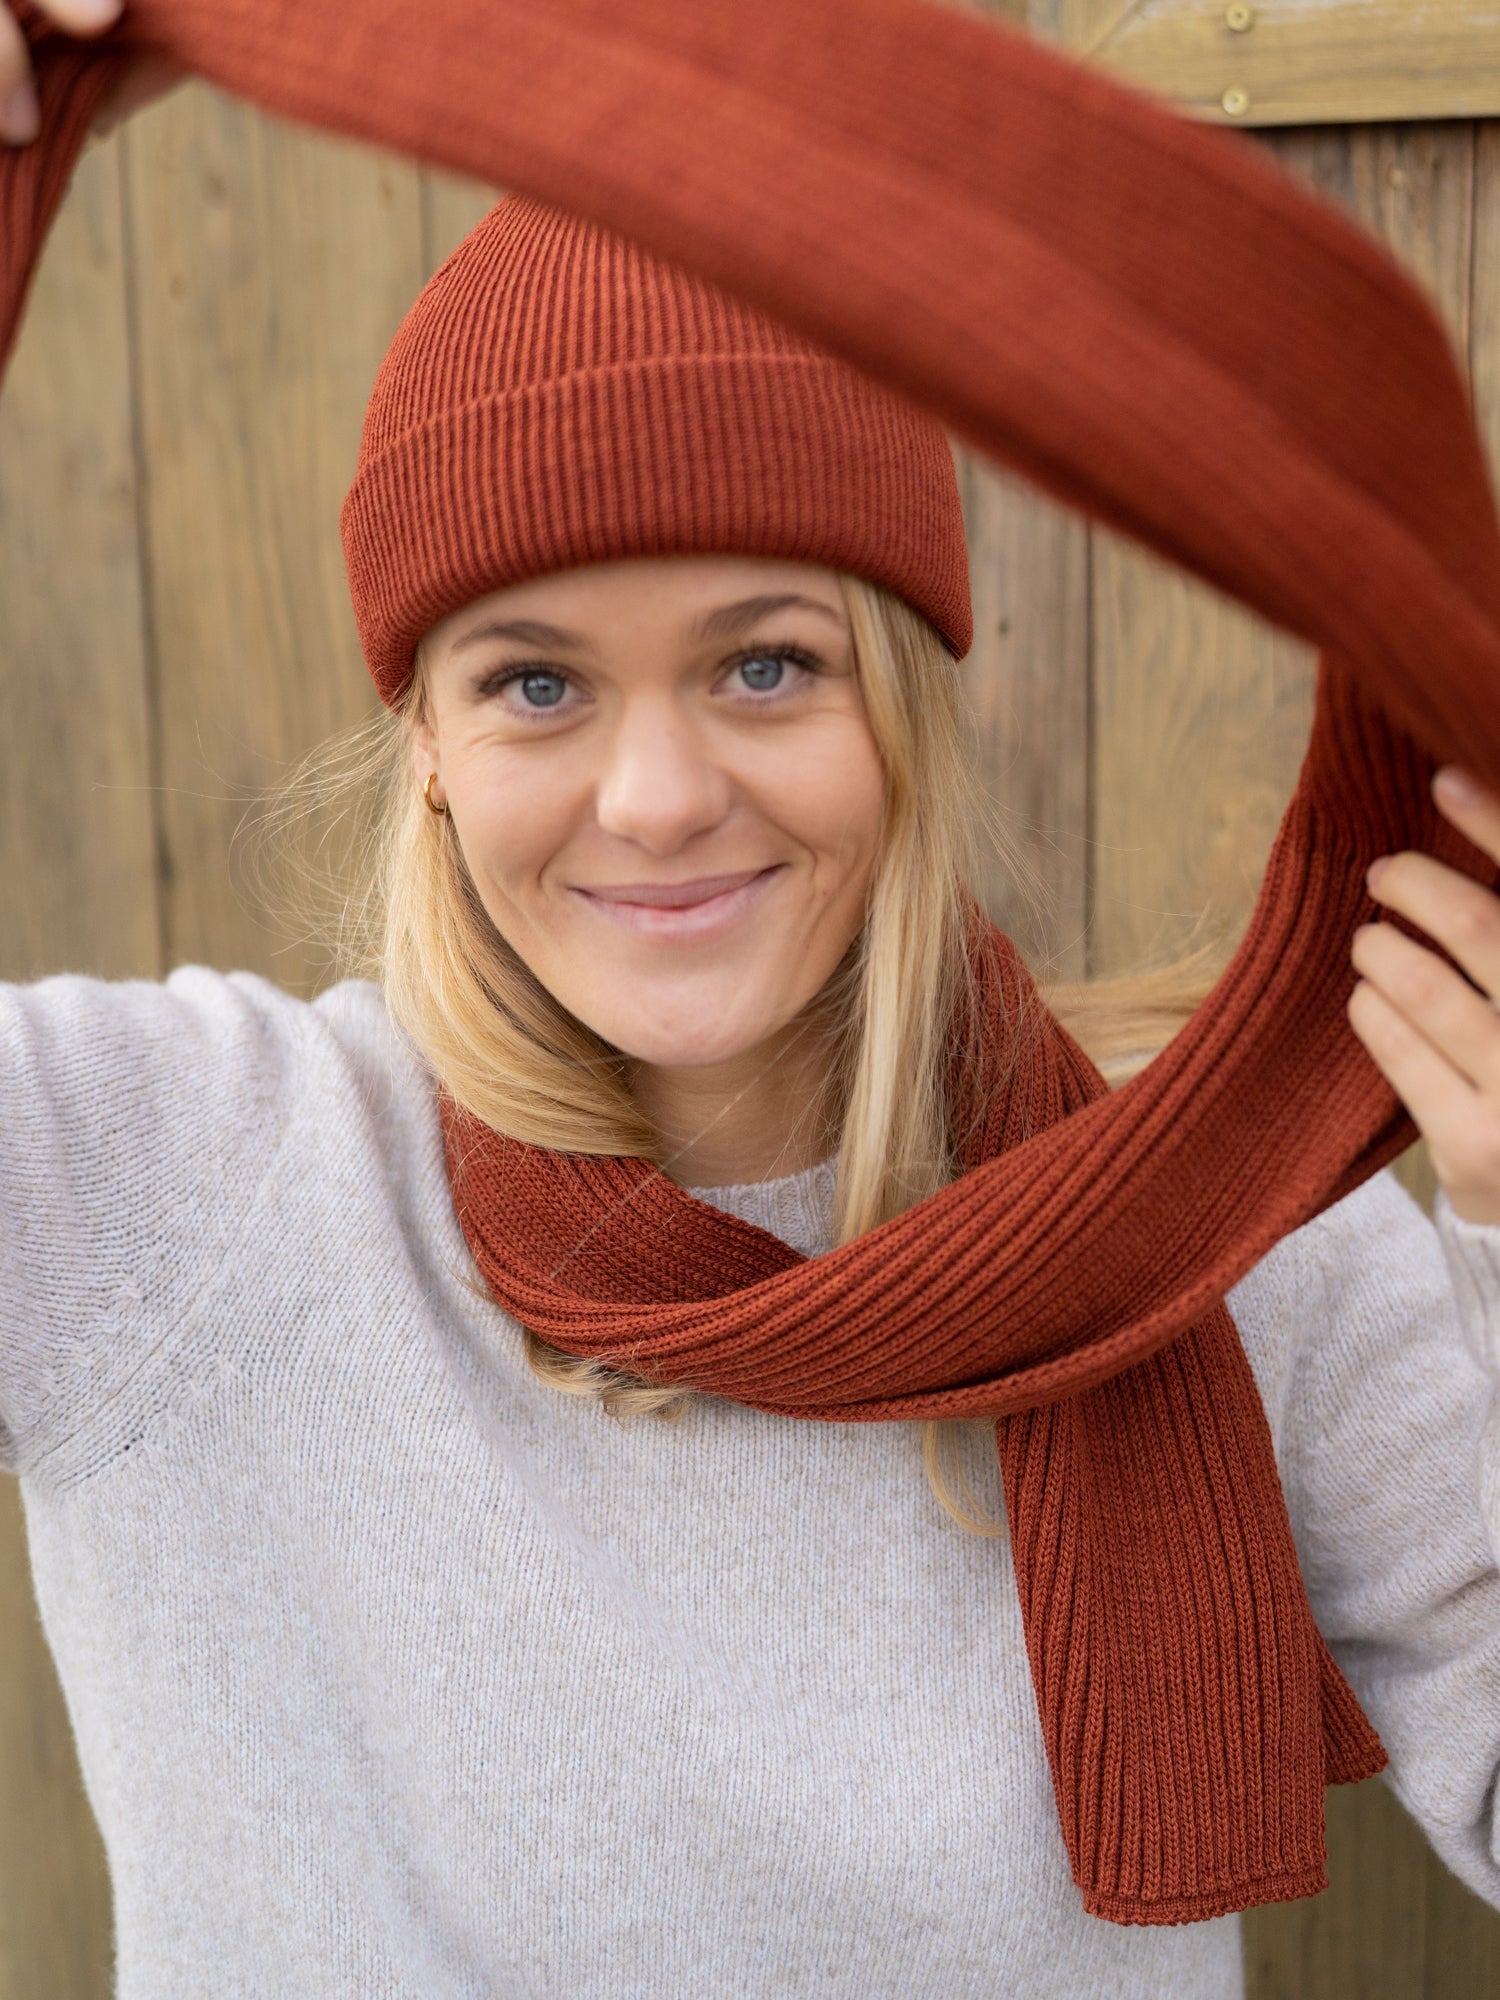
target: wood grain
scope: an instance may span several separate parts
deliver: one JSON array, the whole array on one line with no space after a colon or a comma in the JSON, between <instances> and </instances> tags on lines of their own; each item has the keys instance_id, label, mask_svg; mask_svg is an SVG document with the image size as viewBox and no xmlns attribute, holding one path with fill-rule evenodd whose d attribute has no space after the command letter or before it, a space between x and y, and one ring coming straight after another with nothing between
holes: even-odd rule
<instances>
[{"instance_id":1,"label":"wood grain","mask_svg":"<svg viewBox=\"0 0 1500 2000\"><path fill-rule=\"evenodd\" d=\"M0 650L7 698L7 727L0 735L0 831L7 855L26 859L7 875L0 972L11 979L66 967L104 974L157 971L160 955L153 873L153 810L147 662L141 587L118 155L113 145L86 155L42 266L0 408Z\"/></svg>"},{"instance_id":2,"label":"wood grain","mask_svg":"<svg viewBox=\"0 0 1500 2000\"><path fill-rule=\"evenodd\" d=\"M1090 975L1109 975L1163 962L1214 937L1239 937L1249 916L1270 844L1296 778L1311 723L1312 657L1308 649L1134 547L1100 530L1092 543L1093 626L1092 911L1088 952Z\"/></svg>"},{"instance_id":3,"label":"wood grain","mask_svg":"<svg viewBox=\"0 0 1500 2000\"><path fill-rule=\"evenodd\" d=\"M1245 1924L1252 2000L1495 2000L1500 1994L1500 1918L1449 1874L1381 1781L1329 1794L1329 1893L1314 1902L1249 1913ZM1477 241L1480 266L1495 261L1500 241L1475 238L1476 148L1471 126L1442 124L1289 134L1272 142L1286 164L1344 206L1385 242L1427 291L1452 331L1461 361L1482 350L1474 316ZM1425 1145L1409 1151L1398 1169L1411 1192L1430 1203L1434 1183ZM1484 342L1486 369L1500 357Z\"/></svg>"},{"instance_id":4,"label":"wood grain","mask_svg":"<svg viewBox=\"0 0 1500 2000\"><path fill-rule=\"evenodd\" d=\"M155 639L163 925L167 959L259 969L297 990L326 973L326 959L259 902L235 842L248 812L311 746L373 712L374 698L354 632L337 530L338 509L354 468L362 412L381 356L423 277L418 173L366 150L279 125L199 85L147 113L131 131L132 254L138 277L137 367L149 463L147 522L151 619Z\"/></svg>"},{"instance_id":5,"label":"wood grain","mask_svg":"<svg viewBox=\"0 0 1500 2000\"><path fill-rule=\"evenodd\" d=\"M1271 839L1295 778L1310 724L1312 657L1308 649L1119 539L1097 531L1092 538L1093 623L1092 920L1089 936L1089 971L1109 974L1168 957L1208 934L1236 940L1248 918ZM1468 354L1473 206L1473 137L1469 126L1429 126L1287 135L1273 143L1286 163L1379 235L1426 288L1451 327L1461 356ZM1415 1193L1430 1200L1432 1182L1424 1151L1415 1150L1401 1170Z\"/></svg>"},{"instance_id":6,"label":"wood grain","mask_svg":"<svg viewBox=\"0 0 1500 2000\"><path fill-rule=\"evenodd\" d=\"M13 1481L0 1488L0 2000L105 2000L111 1989L112 1936L109 1886L102 1842L82 1790L69 1722L34 1606L19 1503Z\"/></svg>"},{"instance_id":7,"label":"wood grain","mask_svg":"<svg viewBox=\"0 0 1500 2000\"><path fill-rule=\"evenodd\" d=\"M1472 275L1470 345L1471 383L1477 422L1487 444L1492 467L1500 467L1500 124L1480 125L1475 132L1473 178L1473 234L1475 253Z\"/></svg>"},{"instance_id":8,"label":"wood grain","mask_svg":"<svg viewBox=\"0 0 1500 2000\"><path fill-rule=\"evenodd\" d=\"M1248 2000L1480 2000L1483 1991L1427 1979L1428 1907L1427 1843L1379 1780L1359 1786L1337 1788L1328 1794L1328 1890L1318 1898L1247 1913L1244 1923ZM1493 1917L1465 1892L1466 1908L1459 1913L1460 1930L1478 1929L1475 1918Z\"/></svg>"},{"instance_id":9,"label":"wood grain","mask_svg":"<svg viewBox=\"0 0 1500 2000\"><path fill-rule=\"evenodd\" d=\"M1061 42L1126 82L1160 95L1194 115L1221 123L1265 126L1479 117L1500 114L1500 14L1488 0L1258 0L1235 9L1221 0L1031 0L1028 19L1034 30Z\"/></svg>"},{"instance_id":10,"label":"wood grain","mask_svg":"<svg viewBox=\"0 0 1500 2000\"><path fill-rule=\"evenodd\" d=\"M118 145L85 156L43 262L0 409L0 674L7 696L7 727L0 735L0 820L9 864L0 879L0 977L21 978L65 966L105 974L156 974L161 970L154 872L147 652L143 624ZM111 1948L109 1892L102 1847L79 1780L70 1727L33 1603L17 1489L0 1481L0 2000L102 2000L109 1987Z\"/></svg>"},{"instance_id":11,"label":"wood grain","mask_svg":"<svg viewBox=\"0 0 1500 2000\"><path fill-rule=\"evenodd\" d=\"M499 190L470 179L424 168L420 177L421 244L424 267L429 274L436 269L500 198Z\"/></svg>"},{"instance_id":12,"label":"wood grain","mask_svg":"<svg viewBox=\"0 0 1500 2000\"><path fill-rule=\"evenodd\" d=\"M1323 194L1336 201L1387 246L1428 295L1450 330L1460 361L1468 367L1474 258L1474 127L1466 124L1433 123L1383 126L1354 132L1331 130L1280 135L1265 141L1285 164Z\"/></svg>"},{"instance_id":13,"label":"wood grain","mask_svg":"<svg viewBox=\"0 0 1500 2000\"><path fill-rule=\"evenodd\" d=\"M991 915L1016 941L1039 977L1069 979L1084 977L1088 879L1089 631L1088 533L1083 523L961 446L955 453L969 546L976 639L960 670L975 731L984 787L996 810L1003 845L983 841L980 892Z\"/></svg>"},{"instance_id":14,"label":"wood grain","mask_svg":"<svg viewBox=\"0 0 1500 2000\"><path fill-rule=\"evenodd\" d=\"M1236 938L1244 927L1277 821L1294 782L1310 723L1312 657L1308 649L1117 538L1097 531L1093 539L1095 758L1092 792L1096 848L1090 970L1109 973L1180 950L1208 922ZM1461 356L1468 352L1473 195L1472 128L1443 125L1290 136L1276 145L1284 161L1381 237L1429 292L1451 328Z\"/></svg>"}]
</instances>

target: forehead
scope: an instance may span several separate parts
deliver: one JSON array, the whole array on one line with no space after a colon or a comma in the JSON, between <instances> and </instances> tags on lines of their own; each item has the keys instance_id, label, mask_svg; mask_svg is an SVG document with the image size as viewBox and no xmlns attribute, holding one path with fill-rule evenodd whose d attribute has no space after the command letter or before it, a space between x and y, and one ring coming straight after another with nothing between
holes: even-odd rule
<instances>
[{"instance_id":1,"label":"forehead","mask_svg":"<svg viewBox=\"0 0 1500 2000\"><path fill-rule=\"evenodd\" d=\"M688 634L716 609L758 598L797 598L805 601L797 608L828 623L847 623L842 592L836 572L813 564L725 555L638 558L568 569L491 592L448 616L434 627L429 640L440 646L494 620L539 621L583 635L628 621L631 630Z\"/></svg>"}]
</instances>

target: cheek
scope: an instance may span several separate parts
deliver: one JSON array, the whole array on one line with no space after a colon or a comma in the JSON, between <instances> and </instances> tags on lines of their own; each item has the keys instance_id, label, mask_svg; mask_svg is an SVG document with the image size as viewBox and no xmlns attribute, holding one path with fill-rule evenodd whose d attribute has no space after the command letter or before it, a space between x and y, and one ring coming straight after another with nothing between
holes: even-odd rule
<instances>
[{"instance_id":1,"label":"cheek","mask_svg":"<svg viewBox=\"0 0 1500 2000\"><path fill-rule=\"evenodd\" d=\"M834 725L818 732L779 765L774 774L774 801L767 799L767 808L817 859L826 891L864 889L879 848L885 814L885 778L874 741L862 716L839 717Z\"/></svg>"},{"instance_id":2,"label":"cheek","mask_svg":"<svg viewBox=\"0 0 1500 2000\"><path fill-rule=\"evenodd\" d=\"M445 753L444 769L450 812L470 874L491 917L507 931L535 894L539 876L570 840L577 824L578 804L563 772L538 769L535 758L509 758L490 747L479 745Z\"/></svg>"}]
</instances>

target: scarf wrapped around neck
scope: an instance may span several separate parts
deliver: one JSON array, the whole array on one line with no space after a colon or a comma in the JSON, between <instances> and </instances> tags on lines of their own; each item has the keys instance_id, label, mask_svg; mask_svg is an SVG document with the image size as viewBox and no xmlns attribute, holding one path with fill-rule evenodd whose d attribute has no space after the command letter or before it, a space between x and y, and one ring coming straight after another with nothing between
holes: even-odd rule
<instances>
[{"instance_id":1,"label":"scarf wrapped around neck","mask_svg":"<svg viewBox=\"0 0 1500 2000\"><path fill-rule=\"evenodd\" d=\"M1313 736L1245 938L1212 997L1163 1054L1116 1094L1044 1009L1006 941L975 934L992 1058L1031 1010L1022 1063L959 1079L967 1171L952 1186L853 1244L813 1261L685 1194L644 1162L551 1156L444 1112L455 1204L495 1297L556 1346L791 1416L841 1421L993 1414L1038 1710L1072 1868L1089 1911L1124 1923L1189 1921L1323 1887L1323 1784L1373 1773L1384 1754L1315 1627L1297 1565L1264 1415L1222 1295L1274 1242L1350 1190L1412 1140L1412 1123L1346 1026L1350 933L1375 912L1362 873L1373 856L1415 844L1490 882L1495 872L1436 815L1427 787L1435 758L1455 758L1500 785L1500 540L1485 462L1445 333L1391 260L1237 137L1191 125L1003 29L909 0L133 0L124 24L100 43L70 44L22 9L42 84L43 138L0 159L0 357L7 353L34 261L91 118L131 51L154 49L266 107L524 191L619 231L785 321L913 398L970 443L1320 646Z\"/></svg>"}]
</instances>

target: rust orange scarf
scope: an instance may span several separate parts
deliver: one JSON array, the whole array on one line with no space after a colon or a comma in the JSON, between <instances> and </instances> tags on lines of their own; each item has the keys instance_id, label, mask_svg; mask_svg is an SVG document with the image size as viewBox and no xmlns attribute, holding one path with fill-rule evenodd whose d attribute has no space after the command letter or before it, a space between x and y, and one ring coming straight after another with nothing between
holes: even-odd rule
<instances>
[{"instance_id":1,"label":"rust orange scarf","mask_svg":"<svg viewBox=\"0 0 1500 2000\"><path fill-rule=\"evenodd\" d=\"M1039 1002L1015 947L985 923L970 948L982 1007L981 1068L949 1080L964 1173L949 1189L855 1242L810 1263L769 1234L693 1198L647 1162L562 1155L500 1136L444 1101L445 1141L459 1219L491 1292L522 1322L566 1351L790 1417L849 1422L993 1414L1032 1674L1070 1860L1091 1912L1122 1921L1180 1922L1321 1888L1323 1785L1373 1774L1385 1757L1309 1613L1261 1402L1228 1308L1205 1292L1189 1327L1127 1294L1107 1236L1079 1239L1071 1216L1092 1174L1064 1144L1110 1108L1098 1070ZM1192 1245L1168 1230L1151 1273L1158 1296L1194 1280Z\"/></svg>"},{"instance_id":2,"label":"rust orange scarf","mask_svg":"<svg viewBox=\"0 0 1500 2000\"><path fill-rule=\"evenodd\" d=\"M1221 1296L1274 1243L1407 1145L1412 1125L1345 1025L1350 933L1373 912L1361 876L1373 855L1415 843L1493 878L1434 812L1426 787L1436 753L1500 785L1500 531L1463 387L1441 327L1384 255L1236 138L1192 126L979 19L907 0L133 0L126 24L100 44L67 46L30 20L42 84L43 140L0 161L0 356L89 119L130 48L154 48L274 110L403 149L584 214L697 271L905 391L974 445L1321 645L1314 736L1244 943L1204 1010L1150 1068L1113 1096L1055 1023L1006 1086L968 1079L986 1155L957 1184L857 1243L809 1263L633 1163L540 1155L448 1118L456 1201L496 1294L548 1339L793 1415L840 1419L999 1412L1011 1531L1040 1714L1072 1865L1089 1909L1118 1921L1182 1921L1322 1886L1322 1784L1374 1770L1381 1752L1313 1627L1297 1570L1262 1412ZM993 939L992 1047L1027 985L1014 952Z\"/></svg>"}]
</instances>

